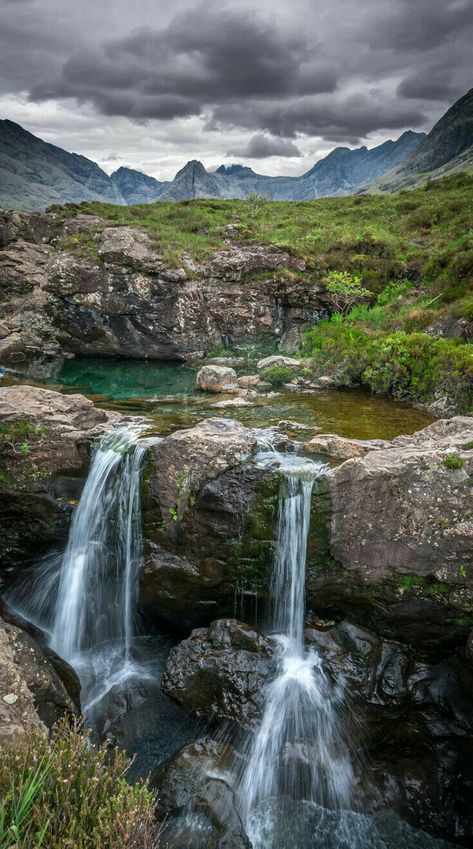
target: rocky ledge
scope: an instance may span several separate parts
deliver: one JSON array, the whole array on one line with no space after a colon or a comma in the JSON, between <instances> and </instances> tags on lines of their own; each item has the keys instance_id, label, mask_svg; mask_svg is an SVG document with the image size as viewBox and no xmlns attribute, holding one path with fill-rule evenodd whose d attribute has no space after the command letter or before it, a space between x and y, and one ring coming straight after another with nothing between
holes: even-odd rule
<instances>
[{"instance_id":1,"label":"rocky ledge","mask_svg":"<svg viewBox=\"0 0 473 849\"><path fill-rule=\"evenodd\" d=\"M63 354L175 359L182 360L219 346L246 344L266 339L294 350L298 344L302 327L330 308L330 297L322 285L310 279L294 279L294 271L303 271L305 262L276 247L244 246L230 242L206 264L197 264L188 257L178 269L166 265L147 235L132 227L110 227L108 222L95 216L82 214L65 221L56 213L11 212L0 215L0 305L3 311L0 326L0 365L52 369Z\"/></svg>"},{"instance_id":2,"label":"rocky ledge","mask_svg":"<svg viewBox=\"0 0 473 849\"><path fill-rule=\"evenodd\" d=\"M45 549L63 541L67 533L72 508L80 494L89 463L90 447L93 440L119 420L119 416L96 408L91 401L80 395L65 396L57 392L21 385L0 388L0 533L2 537L2 569L0 573L0 584L6 569L20 564L33 555L37 556Z\"/></svg>"}]
</instances>

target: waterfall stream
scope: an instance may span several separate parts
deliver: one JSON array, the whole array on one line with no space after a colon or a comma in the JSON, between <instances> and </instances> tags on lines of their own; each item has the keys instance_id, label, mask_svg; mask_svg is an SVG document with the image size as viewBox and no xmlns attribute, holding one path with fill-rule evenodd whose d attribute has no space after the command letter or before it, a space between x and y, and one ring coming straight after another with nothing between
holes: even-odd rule
<instances>
[{"instance_id":1,"label":"waterfall stream","mask_svg":"<svg viewBox=\"0 0 473 849\"><path fill-rule=\"evenodd\" d=\"M278 676L268 686L262 720L252 744L249 759L239 787L241 816L254 849L291 849L296 845L292 809L295 804L310 802L328 808L340 810L349 804L353 775L349 754L337 713L337 706L341 699L342 688L334 686L325 674L321 660L315 651L304 649L305 583L306 551L310 520L311 496L315 478L325 469L322 465L292 456L278 455L282 475L277 540L271 587L271 616L270 629L277 637L279 652Z\"/></svg>"}]
</instances>

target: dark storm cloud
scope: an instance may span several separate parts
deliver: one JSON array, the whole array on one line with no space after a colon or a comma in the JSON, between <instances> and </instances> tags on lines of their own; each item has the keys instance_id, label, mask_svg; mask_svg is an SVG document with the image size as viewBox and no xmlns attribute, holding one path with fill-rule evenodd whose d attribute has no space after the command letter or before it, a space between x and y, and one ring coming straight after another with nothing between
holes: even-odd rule
<instances>
[{"instance_id":1,"label":"dark storm cloud","mask_svg":"<svg viewBox=\"0 0 473 849\"><path fill-rule=\"evenodd\" d=\"M247 146L240 150L232 150L229 155L235 155L240 157L257 158L266 158L274 156L293 157L297 157L301 156L301 152L295 143L289 139L276 138L260 133L253 136L250 140Z\"/></svg>"},{"instance_id":2,"label":"dark storm cloud","mask_svg":"<svg viewBox=\"0 0 473 849\"><path fill-rule=\"evenodd\" d=\"M306 41L302 36L284 34L264 20L244 18L237 12L202 7L177 16L163 31L138 30L125 38L106 43L101 48L68 59L57 79L32 87L31 96L35 100L69 97L92 102L104 113L110 115L125 115L132 118L159 118L164 119L200 113L218 102L236 98L243 101L256 98L286 97L334 90L337 83L336 73L330 63L314 59Z\"/></svg>"},{"instance_id":3,"label":"dark storm cloud","mask_svg":"<svg viewBox=\"0 0 473 849\"><path fill-rule=\"evenodd\" d=\"M473 0L330 0L233 0L231 5L225 0L173 0L172 8L163 0L85 0L73 5L60 0L0 0L0 93L26 92L32 104L58 102L58 112L79 108L100 126L100 115L123 117L132 144L133 128L126 119L142 124L155 121L160 133L189 117L188 126L205 126L215 140L221 135L221 153L229 149L228 134L253 133L251 142L232 142L258 156L296 156L294 140L304 148L304 137L319 137L329 142L355 144L370 137L408 128L427 129L457 97L471 87L471 50L473 23Z\"/></svg>"}]
</instances>

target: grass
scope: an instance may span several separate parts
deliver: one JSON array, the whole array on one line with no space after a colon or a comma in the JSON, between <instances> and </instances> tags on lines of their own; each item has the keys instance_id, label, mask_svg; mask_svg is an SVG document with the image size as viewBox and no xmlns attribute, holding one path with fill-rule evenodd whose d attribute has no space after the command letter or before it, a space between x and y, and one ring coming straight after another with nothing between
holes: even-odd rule
<instances>
[{"instance_id":1,"label":"grass","mask_svg":"<svg viewBox=\"0 0 473 849\"><path fill-rule=\"evenodd\" d=\"M167 263L179 266L184 252L203 263L217 250L225 248L228 237L243 245L264 244L278 246L306 262L305 270L278 269L275 275L290 278L293 283L312 281L315 285L335 283L345 291L349 282L364 295L349 309L351 300L345 297L330 321L321 322L308 331L303 349L315 377L328 368L336 371L340 385L354 382L407 401L431 402L439 395L446 397L449 412L469 412L473 406L473 343L466 326L473 320L473 175L464 173L427 183L423 187L390 195L370 195L329 198L303 202L276 202L257 204L253 201L195 200L178 203L154 203L125 207L93 202L54 208L62 218L75 216L78 211L102 216L113 225L130 225L146 232ZM70 248L94 254L95 246L89 236L79 236ZM246 277L267 279L269 273L260 271Z\"/></svg>"},{"instance_id":2,"label":"grass","mask_svg":"<svg viewBox=\"0 0 473 849\"><path fill-rule=\"evenodd\" d=\"M154 797L146 783L129 784L125 778L130 762L124 754L106 747L93 748L86 733L61 721L53 730L51 738L37 733L30 733L17 740L14 748L3 749L0 767L0 849L63 849L69 847L82 849L157 849L157 834L153 823L155 804Z\"/></svg>"},{"instance_id":3,"label":"grass","mask_svg":"<svg viewBox=\"0 0 473 849\"><path fill-rule=\"evenodd\" d=\"M451 470L461 470L464 466L464 461L458 453L451 453L442 460L442 464L446 469Z\"/></svg>"}]
</instances>

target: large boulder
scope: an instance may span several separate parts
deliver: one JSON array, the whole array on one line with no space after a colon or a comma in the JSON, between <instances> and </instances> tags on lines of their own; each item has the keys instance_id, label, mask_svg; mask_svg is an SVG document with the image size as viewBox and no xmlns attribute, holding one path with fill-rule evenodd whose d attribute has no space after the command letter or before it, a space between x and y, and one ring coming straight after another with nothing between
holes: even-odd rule
<instances>
[{"instance_id":1,"label":"large boulder","mask_svg":"<svg viewBox=\"0 0 473 849\"><path fill-rule=\"evenodd\" d=\"M274 655L275 649L274 642L238 620L229 619L212 622L208 629L194 630L190 637L179 644L170 653L162 683L163 691L180 704L186 712L206 717L216 717L233 721L246 728L254 727L261 715L264 702L264 688L270 678L274 677L276 666Z\"/></svg>"},{"instance_id":2,"label":"large boulder","mask_svg":"<svg viewBox=\"0 0 473 849\"><path fill-rule=\"evenodd\" d=\"M237 614L246 617L254 615L259 595L265 594L272 555L279 487L279 475L256 466L253 460L257 445L253 432L234 421L226 419L211 419L187 430L175 432L151 449L144 475L144 509L145 563L141 578L141 598L148 612L183 631L206 624L219 617Z\"/></svg>"},{"instance_id":3,"label":"large boulder","mask_svg":"<svg viewBox=\"0 0 473 849\"><path fill-rule=\"evenodd\" d=\"M416 434L395 439L390 446L347 461L327 473L325 500L319 501L313 532L321 534L320 524L324 509L328 515L327 559L317 551L310 552L308 573L308 603L313 609L348 612L363 621L370 621L393 635L430 645L439 641L455 642L467 635L473 619L473 514L470 505L473 474L473 417L457 417L450 420L438 421Z\"/></svg>"},{"instance_id":4,"label":"large boulder","mask_svg":"<svg viewBox=\"0 0 473 849\"><path fill-rule=\"evenodd\" d=\"M214 365L206 365L201 368L198 373L196 379L196 385L199 390L212 393L235 392L238 390L237 375L234 369L229 367Z\"/></svg>"},{"instance_id":5,"label":"large boulder","mask_svg":"<svg viewBox=\"0 0 473 849\"><path fill-rule=\"evenodd\" d=\"M261 371L272 366L281 366L297 370L301 368L302 364L300 360L286 356L280 355L271 355L258 361L256 370Z\"/></svg>"}]
</instances>

